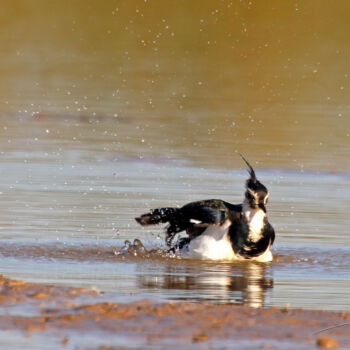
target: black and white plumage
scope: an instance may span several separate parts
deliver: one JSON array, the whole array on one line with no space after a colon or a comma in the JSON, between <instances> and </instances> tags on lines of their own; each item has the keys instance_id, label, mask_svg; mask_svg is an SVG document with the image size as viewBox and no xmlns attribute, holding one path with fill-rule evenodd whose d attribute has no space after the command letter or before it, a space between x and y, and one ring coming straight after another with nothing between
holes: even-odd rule
<instances>
[{"instance_id":1,"label":"black and white plumage","mask_svg":"<svg viewBox=\"0 0 350 350\"><path fill-rule=\"evenodd\" d=\"M189 257L213 260L230 260L245 259L265 262L272 261L272 255L270 249L274 241L275 235L274 229L268 221L266 213L266 209L269 193L266 187L257 180L254 170L245 158L241 155L248 167L250 176L246 183L245 197L243 203L235 205L218 199L203 200L187 204L180 208L161 208L155 209L134 219L142 225L149 225L163 223L168 223L166 230L166 244L173 249L179 249ZM182 238L176 246L172 246L172 241L175 235L185 230L189 237Z\"/></svg>"}]
</instances>

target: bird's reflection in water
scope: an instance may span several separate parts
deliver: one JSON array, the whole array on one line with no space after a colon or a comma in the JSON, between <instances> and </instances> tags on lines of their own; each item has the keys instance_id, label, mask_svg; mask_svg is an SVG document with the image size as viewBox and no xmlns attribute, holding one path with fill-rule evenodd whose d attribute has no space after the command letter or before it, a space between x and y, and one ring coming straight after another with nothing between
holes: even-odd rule
<instances>
[{"instance_id":1,"label":"bird's reflection in water","mask_svg":"<svg viewBox=\"0 0 350 350\"><path fill-rule=\"evenodd\" d=\"M272 289L273 285L273 279L265 277L265 271L266 267L264 264L252 263L248 263L243 267L242 272L242 276L236 276L231 278L229 289L231 291L242 292L242 303L249 306L254 307L260 307L264 306L265 297L265 293L268 289Z\"/></svg>"},{"instance_id":2,"label":"bird's reflection in water","mask_svg":"<svg viewBox=\"0 0 350 350\"><path fill-rule=\"evenodd\" d=\"M273 279L270 277L264 277L268 268L265 264L253 262L246 262L238 264L206 265L197 264L195 265L190 264L186 265L171 264L164 266L165 270L155 276L144 275L139 278L140 288L153 289L166 289L169 298L174 300L195 301L210 301L222 303L234 303L247 305L253 307L260 307L264 306L266 294L268 290L273 288Z\"/></svg>"}]
</instances>

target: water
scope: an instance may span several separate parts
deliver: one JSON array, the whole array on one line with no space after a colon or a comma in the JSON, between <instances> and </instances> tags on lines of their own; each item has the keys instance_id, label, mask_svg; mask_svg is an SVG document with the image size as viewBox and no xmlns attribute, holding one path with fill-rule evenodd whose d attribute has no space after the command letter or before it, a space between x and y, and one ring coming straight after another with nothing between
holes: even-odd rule
<instances>
[{"instance_id":1,"label":"water","mask_svg":"<svg viewBox=\"0 0 350 350\"><path fill-rule=\"evenodd\" d=\"M183 145L171 147L175 156L160 156L157 149L144 155L144 147L134 133L135 124L119 124L112 120L99 123L65 122L60 119L48 122L4 118L1 141L2 146L1 179L1 244L0 251L1 273L10 277L30 281L95 288L107 294L112 301L130 301L146 298L156 301L178 300L225 302L259 306L271 305L338 310L347 309L350 283L346 262L350 257L348 198L350 183L350 173L346 171L326 171L291 169L275 166L266 168L262 159L256 167L258 178L270 189L269 217L278 234L274 248L275 261L270 264L242 263L214 263L166 257L163 231L161 227L142 228L134 221L134 217L157 206L180 205L198 199L219 198L236 203L242 201L244 182L247 177L245 166L236 153L227 156L226 161L233 169L224 168L207 156L202 148L198 148L198 162L182 155ZM127 147L131 153L107 148L113 143L109 131L114 127L121 127L130 140L123 140L123 147ZM148 253L137 249L128 254L122 251L124 240L140 239ZM159 135L155 132L151 142L158 143Z\"/></svg>"},{"instance_id":2,"label":"water","mask_svg":"<svg viewBox=\"0 0 350 350\"><path fill-rule=\"evenodd\" d=\"M347 2L294 4L272 1L265 5L249 2L202 1L200 8L186 1L154 3L124 2L118 9L112 1L96 4L39 1L35 7L25 0L1 5L8 30L2 31L0 98L0 272L11 278L68 285L94 287L106 293L112 300L125 301L147 298L158 301L179 300L241 303L253 306L272 305L349 311L350 278L347 269L350 256L349 216L350 169L348 158L350 150L350 129L348 96L350 67L346 31L348 27ZM126 240L140 239L147 250L164 249L164 236L160 227L142 228L132 219L151 208L184 204L193 200L219 198L235 203L241 202L247 173L238 153L243 153L255 167L258 177L270 190L269 217L278 234L274 248L275 261L270 264L234 263L211 263L168 258L160 254L117 255Z\"/></svg>"}]
</instances>

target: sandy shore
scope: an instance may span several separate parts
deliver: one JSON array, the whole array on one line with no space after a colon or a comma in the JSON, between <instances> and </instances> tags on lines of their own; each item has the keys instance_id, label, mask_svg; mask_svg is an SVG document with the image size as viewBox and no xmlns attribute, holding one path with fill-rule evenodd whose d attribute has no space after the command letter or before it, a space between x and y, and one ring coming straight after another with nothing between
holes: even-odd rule
<instances>
[{"instance_id":1,"label":"sandy shore","mask_svg":"<svg viewBox=\"0 0 350 350\"><path fill-rule=\"evenodd\" d=\"M83 289L16 281L0 276L0 301L2 308L0 319L0 327L3 333L17 331L19 336L32 337L43 336L47 339L55 339L53 348L92 349L168 348L229 349L296 349L329 348L348 349L350 345L350 325L335 328L315 334L323 329L350 321L350 316L347 312L339 313L326 311L280 308L257 309L234 305L219 305L208 303L169 303L155 304L146 300L128 304L119 304L106 301L106 297L97 292Z\"/></svg>"}]
</instances>

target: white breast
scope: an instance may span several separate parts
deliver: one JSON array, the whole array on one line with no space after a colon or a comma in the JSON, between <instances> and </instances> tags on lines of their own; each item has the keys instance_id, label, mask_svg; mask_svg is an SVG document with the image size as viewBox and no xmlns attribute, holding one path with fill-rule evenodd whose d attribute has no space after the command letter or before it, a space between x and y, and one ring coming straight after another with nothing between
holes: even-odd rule
<instances>
[{"instance_id":1,"label":"white breast","mask_svg":"<svg viewBox=\"0 0 350 350\"><path fill-rule=\"evenodd\" d=\"M211 225L199 236L191 240L190 243L181 250L181 254L186 257L196 259L221 260L247 260L239 255L236 255L232 247L228 232L229 227L232 221L228 220L222 225ZM249 237L251 241L257 240L261 237L261 233L264 223L265 213L261 210L256 210L250 212L246 211L244 212L248 221L250 230ZM269 247L262 254L249 260L253 261L266 262L272 261L273 258Z\"/></svg>"},{"instance_id":2,"label":"white breast","mask_svg":"<svg viewBox=\"0 0 350 350\"><path fill-rule=\"evenodd\" d=\"M228 228L231 223L228 219L227 222L222 225L212 225L207 228L201 235L196 238L192 240L186 248L186 256L191 258L215 260L232 260L237 258L233 250L228 234Z\"/></svg>"},{"instance_id":3,"label":"white breast","mask_svg":"<svg viewBox=\"0 0 350 350\"><path fill-rule=\"evenodd\" d=\"M259 209L249 209L251 208L244 210L244 215L245 215L248 222L249 230L249 235L248 239L251 241L255 242L261 238L261 234L264 224L264 220L266 216L266 215L263 210Z\"/></svg>"}]
</instances>

